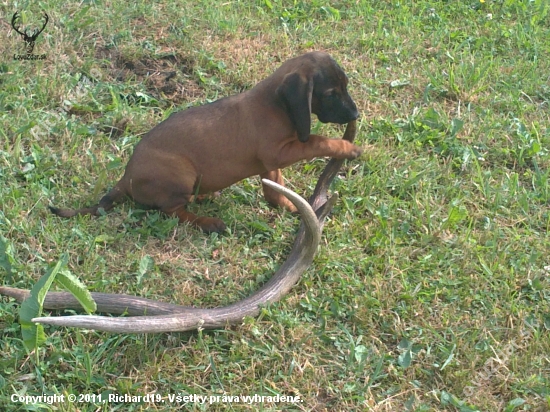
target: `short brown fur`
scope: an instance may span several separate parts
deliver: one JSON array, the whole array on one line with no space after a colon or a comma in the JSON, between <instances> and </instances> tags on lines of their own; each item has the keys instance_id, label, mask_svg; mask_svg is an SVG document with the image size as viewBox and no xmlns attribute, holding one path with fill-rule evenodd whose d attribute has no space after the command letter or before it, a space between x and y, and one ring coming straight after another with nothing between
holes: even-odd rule
<instances>
[{"instance_id":1,"label":"short brown fur","mask_svg":"<svg viewBox=\"0 0 550 412\"><path fill-rule=\"evenodd\" d=\"M347 76L328 54L321 52L311 52L287 61L270 76L246 92L174 114L148 132L136 146L123 176L113 189L95 206L78 210L50 208L57 216L70 217L79 214L97 214L98 209L110 210L117 201L127 196L142 204L178 217L180 221L192 223L206 232L219 232L225 229L224 221L214 217L200 217L184 209L193 195L215 192L255 174L283 185L281 169L300 161L325 156L341 159L354 159L362 153L361 148L345 140L328 138L310 134L311 113L316 114L321 122L347 123L358 118L357 108L347 91ZM295 207L282 195L263 185L265 199L271 204L295 211Z\"/></svg>"}]
</instances>

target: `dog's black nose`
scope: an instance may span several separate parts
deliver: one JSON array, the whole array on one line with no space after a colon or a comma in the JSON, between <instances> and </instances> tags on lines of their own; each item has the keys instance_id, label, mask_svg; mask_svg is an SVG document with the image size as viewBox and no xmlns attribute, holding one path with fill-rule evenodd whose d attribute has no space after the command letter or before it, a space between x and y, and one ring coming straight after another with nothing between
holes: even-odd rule
<instances>
[{"instance_id":1,"label":"dog's black nose","mask_svg":"<svg viewBox=\"0 0 550 412\"><path fill-rule=\"evenodd\" d=\"M355 104L352 105L354 106L348 108L345 121L342 123L347 123L353 120L355 120L359 117L359 113Z\"/></svg>"},{"instance_id":2,"label":"dog's black nose","mask_svg":"<svg viewBox=\"0 0 550 412\"><path fill-rule=\"evenodd\" d=\"M359 113L357 107L355 103L349 95L348 94L348 99L346 99L345 103L344 103L347 108L349 119L349 121L354 120L355 120L359 117Z\"/></svg>"}]
</instances>

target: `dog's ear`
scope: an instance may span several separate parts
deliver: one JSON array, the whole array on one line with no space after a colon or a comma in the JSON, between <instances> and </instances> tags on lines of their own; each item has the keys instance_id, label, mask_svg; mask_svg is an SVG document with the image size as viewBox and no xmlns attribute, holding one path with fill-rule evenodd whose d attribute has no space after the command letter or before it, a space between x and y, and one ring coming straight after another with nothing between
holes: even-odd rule
<instances>
[{"instance_id":1,"label":"dog's ear","mask_svg":"<svg viewBox=\"0 0 550 412\"><path fill-rule=\"evenodd\" d=\"M292 72L285 76L282 83L277 89L277 94L282 98L285 103L298 134L298 137L301 142L307 142L309 138L311 125L311 104L313 89L313 76L307 76L297 72Z\"/></svg>"}]
</instances>

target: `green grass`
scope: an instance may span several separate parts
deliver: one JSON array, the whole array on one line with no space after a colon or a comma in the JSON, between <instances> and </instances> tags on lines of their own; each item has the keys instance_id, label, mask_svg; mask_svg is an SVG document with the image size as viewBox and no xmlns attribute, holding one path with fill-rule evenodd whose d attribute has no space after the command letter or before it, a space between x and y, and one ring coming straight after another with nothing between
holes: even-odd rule
<instances>
[{"instance_id":1,"label":"green grass","mask_svg":"<svg viewBox=\"0 0 550 412\"><path fill-rule=\"evenodd\" d=\"M24 43L9 27L16 6L31 27L38 18L39 6L28 1L0 4L0 233L8 247L0 258L0 281L5 285L28 288L67 252L70 270L93 291L122 292L184 304L216 306L237 301L257 289L285 257L298 224L296 217L268 207L261 197L257 177L227 189L219 199L193 208L206 215L219 215L229 224L229 235L208 236L153 211L143 211L129 201L102 217L61 220L48 213L48 204L71 207L94 203L120 176L139 137L172 112L248 89L289 58L314 49L329 51L350 76L350 91L361 111L357 141L368 149L361 159L347 163L334 187L342 196L324 230L322 246L313 266L284 300L237 327L224 330L156 335L117 335L51 327L37 358L24 350L18 318L19 304L5 298L0 301L0 404L2 410L112 411L175 410L168 394L229 395L300 395L302 403L186 405L189 410L549 411L550 407L550 209L549 154L550 144L550 6L546 0L458 1L264 1L65 2L46 0L40 3L51 19L36 43L35 53L48 55L45 61L14 61L11 55L23 53ZM108 392L135 395L160 394L167 402L147 405L88 402L33 406L10 402L12 394L99 394ZM307 197L327 160L322 159L288 168L285 175L290 187ZM320 133L340 137L342 128L315 124ZM152 259L149 271L139 269Z\"/></svg>"}]
</instances>

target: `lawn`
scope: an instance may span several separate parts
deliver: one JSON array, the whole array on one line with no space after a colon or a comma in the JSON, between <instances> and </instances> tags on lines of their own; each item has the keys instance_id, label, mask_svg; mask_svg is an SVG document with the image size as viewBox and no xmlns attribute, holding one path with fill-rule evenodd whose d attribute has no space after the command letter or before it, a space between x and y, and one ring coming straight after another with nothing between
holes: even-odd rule
<instances>
[{"instance_id":1,"label":"lawn","mask_svg":"<svg viewBox=\"0 0 550 412\"><path fill-rule=\"evenodd\" d=\"M547 0L389 1L270 0L125 2L43 0L0 3L0 285L29 289L67 253L67 269L93 291L131 294L184 305L215 307L238 301L259 288L286 258L299 224L299 217L270 207L262 198L259 178L251 178L224 190L220 198L190 207L193 211L221 217L229 226L225 235L207 234L129 201L102 216L63 220L49 213L48 206L79 207L95 203L120 177L136 143L150 129L173 112L246 90L273 72L284 60L315 49L330 52L349 75L349 90L361 113L356 142L366 149L361 158L345 163L332 187L341 197L324 227L322 243L313 265L284 299L239 325L220 330L144 335L116 334L47 326L47 340L34 354L24 348L19 318L20 304L9 298L0 298L0 410L13 411L259 410L264 411L549 411L550 403L550 5ZM287 168L286 185L307 198L328 159L319 159ZM13 55L25 54L25 42L10 26L14 11L20 11L22 27L41 27L45 10L50 21L36 40L34 52L45 60L16 60ZM19 396L78 395L77 402L23 403ZM344 127L321 124L313 117L314 132L340 139ZM116 396L103 404L98 397Z\"/></svg>"}]
</instances>

